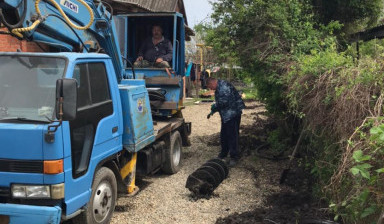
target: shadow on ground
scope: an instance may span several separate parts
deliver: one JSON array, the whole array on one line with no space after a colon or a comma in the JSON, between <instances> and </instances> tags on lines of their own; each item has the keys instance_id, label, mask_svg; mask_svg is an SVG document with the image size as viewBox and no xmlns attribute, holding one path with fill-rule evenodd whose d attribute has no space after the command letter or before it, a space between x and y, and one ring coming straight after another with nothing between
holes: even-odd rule
<instances>
[{"instance_id":1,"label":"shadow on ground","mask_svg":"<svg viewBox=\"0 0 384 224\"><path fill-rule=\"evenodd\" d=\"M217 219L216 224L257 224L261 223L270 224L321 224L334 224L332 214L328 214L327 205L313 198L311 193L312 185L310 175L296 164L294 163L285 180L284 185L280 185L282 191L268 195L264 206L242 213L234 213L226 217ZM267 139L267 133L277 128L277 125L270 119L260 119L261 114L265 116L265 111L255 114L254 124L241 127L240 143L239 147L243 157L256 156L255 162L261 159L271 163L275 163L288 158L286 153L277 154L268 148ZM280 173L287 167L282 166L280 170L264 170L270 178L270 183L274 185L279 185ZM205 138L206 145L220 145L219 133ZM264 178L254 169L247 169L254 173L255 183L255 187L258 187L258 178Z\"/></svg>"}]
</instances>

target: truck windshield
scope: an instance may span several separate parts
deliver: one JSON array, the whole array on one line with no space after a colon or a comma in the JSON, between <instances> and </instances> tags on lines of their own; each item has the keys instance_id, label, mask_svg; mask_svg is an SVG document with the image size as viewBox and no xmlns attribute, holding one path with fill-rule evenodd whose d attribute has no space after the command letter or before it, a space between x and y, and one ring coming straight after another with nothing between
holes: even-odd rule
<instances>
[{"instance_id":1,"label":"truck windshield","mask_svg":"<svg viewBox=\"0 0 384 224\"><path fill-rule=\"evenodd\" d=\"M31 56L9 55L2 55L0 58L0 120L37 121L46 122L54 118L55 95L56 85L56 80L63 77L66 64L65 59L60 58Z\"/></svg>"}]
</instances>

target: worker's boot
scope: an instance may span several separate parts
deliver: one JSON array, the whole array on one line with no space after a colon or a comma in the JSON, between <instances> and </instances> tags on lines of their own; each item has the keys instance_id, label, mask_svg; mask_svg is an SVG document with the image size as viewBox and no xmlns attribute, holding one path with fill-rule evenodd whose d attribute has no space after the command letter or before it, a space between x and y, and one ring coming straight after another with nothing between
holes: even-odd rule
<instances>
[{"instance_id":1,"label":"worker's boot","mask_svg":"<svg viewBox=\"0 0 384 224\"><path fill-rule=\"evenodd\" d=\"M238 161L238 159L231 158L229 162L229 166L228 164L229 167L233 167L237 165Z\"/></svg>"},{"instance_id":2,"label":"worker's boot","mask_svg":"<svg viewBox=\"0 0 384 224\"><path fill-rule=\"evenodd\" d=\"M225 156L220 153L219 154L217 157L218 159L225 160L227 156Z\"/></svg>"}]
</instances>

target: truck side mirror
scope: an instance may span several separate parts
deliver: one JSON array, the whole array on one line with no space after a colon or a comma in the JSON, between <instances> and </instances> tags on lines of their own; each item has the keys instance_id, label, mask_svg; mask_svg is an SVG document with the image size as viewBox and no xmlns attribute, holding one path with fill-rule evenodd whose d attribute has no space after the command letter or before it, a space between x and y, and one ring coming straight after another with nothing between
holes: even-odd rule
<instances>
[{"instance_id":1,"label":"truck side mirror","mask_svg":"<svg viewBox=\"0 0 384 224\"><path fill-rule=\"evenodd\" d=\"M58 79L56 83L56 107L55 109L56 113L56 117L58 120L62 120L66 121L73 120L76 118L77 108L77 81L74 79Z\"/></svg>"}]
</instances>

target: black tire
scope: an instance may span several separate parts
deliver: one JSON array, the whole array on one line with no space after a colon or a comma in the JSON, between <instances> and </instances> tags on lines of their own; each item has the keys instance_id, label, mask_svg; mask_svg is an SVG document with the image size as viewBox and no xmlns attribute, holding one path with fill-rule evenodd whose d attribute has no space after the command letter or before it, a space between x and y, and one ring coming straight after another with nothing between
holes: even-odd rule
<instances>
[{"instance_id":1,"label":"black tire","mask_svg":"<svg viewBox=\"0 0 384 224\"><path fill-rule=\"evenodd\" d=\"M168 174L173 174L177 173L180 169L181 168L182 150L182 139L180 134L177 130L175 132L171 134L170 143L167 147L165 151L165 163L164 163L162 168L163 172L167 173Z\"/></svg>"},{"instance_id":2,"label":"black tire","mask_svg":"<svg viewBox=\"0 0 384 224\"><path fill-rule=\"evenodd\" d=\"M84 212L74 218L73 223L90 224L105 224L109 223L115 208L116 201L117 195L117 185L116 178L113 172L109 168L105 167L101 167L97 172L93 181L92 188L92 194L89 202ZM101 205L97 205L99 201Z\"/></svg>"}]
</instances>

